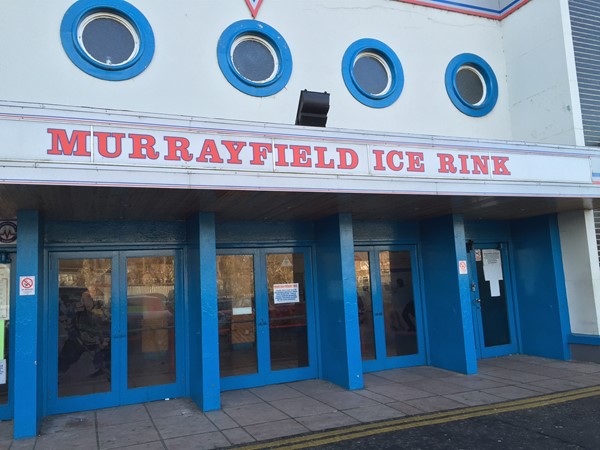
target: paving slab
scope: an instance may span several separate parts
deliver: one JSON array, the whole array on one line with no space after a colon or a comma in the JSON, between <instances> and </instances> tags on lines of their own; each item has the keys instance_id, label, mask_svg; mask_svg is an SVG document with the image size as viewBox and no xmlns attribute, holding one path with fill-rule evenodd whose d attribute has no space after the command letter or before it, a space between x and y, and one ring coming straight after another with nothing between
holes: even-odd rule
<instances>
[{"instance_id":1,"label":"paving slab","mask_svg":"<svg viewBox=\"0 0 600 450\"><path fill-rule=\"evenodd\" d=\"M245 427L245 430L257 440L264 440L277 438L296 435L299 434L306 433L310 430L298 422L292 419L283 420L274 422L257 424Z\"/></svg>"},{"instance_id":2,"label":"paving slab","mask_svg":"<svg viewBox=\"0 0 600 450\"><path fill-rule=\"evenodd\" d=\"M134 405L131 405L113 408L103 409L96 411L96 419L99 427L114 425L122 425L128 423L145 421L150 419L149 413L143 404L138 404Z\"/></svg>"},{"instance_id":3,"label":"paving slab","mask_svg":"<svg viewBox=\"0 0 600 450\"><path fill-rule=\"evenodd\" d=\"M242 428L232 428L230 429L222 430L223 435L227 438L230 443L234 445L238 445L250 443L256 441L253 437Z\"/></svg>"},{"instance_id":4,"label":"paving slab","mask_svg":"<svg viewBox=\"0 0 600 450\"><path fill-rule=\"evenodd\" d=\"M379 406L364 407L347 410L343 412L361 422L365 423L396 418L405 416L405 414L399 410L385 405L377 405Z\"/></svg>"},{"instance_id":5,"label":"paving slab","mask_svg":"<svg viewBox=\"0 0 600 450\"><path fill-rule=\"evenodd\" d=\"M339 411L337 412L329 413L309 416L298 418L297 421L299 422L311 431L319 431L328 429L354 425L359 423L359 421Z\"/></svg>"},{"instance_id":6,"label":"paving slab","mask_svg":"<svg viewBox=\"0 0 600 450\"><path fill-rule=\"evenodd\" d=\"M164 439L217 431L217 427L202 413L197 412L195 413L186 415L162 417L154 419L154 424L160 435Z\"/></svg>"},{"instance_id":7,"label":"paving slab","mask_svg":"<svg viewBox=\"0 0 600 450\"><path fill-rule=\"evenodd\" d=\"M412 406L424 412L431 412L449 410L453 409L462 408L466 406L462 403L442 396L433 396L435 397L430 397L405 401L404 403L410 406Z\"/></svg>"},{"instance_id":8,"label":"paving slab","mask_svg":"<svg viewBox=\"0 0 600 450\"><path fill-rule=\"evenodd\" d=\"M485 405L500 402L505 400L500 397L494 395L479 391L470 391L462 393L455 394L451 394L444 396L450 399L461 403L465 405L472 406Z\"/></svg>"},{"instance_id":9,"label":"paving slab","mask_svg":"<svg viewBox=\"0 0 600 450\"><path fill-rule=\"evenodd\" d=\"M243 427L263 423L269 423L290 418L279 410L268 404L263 402L263 403L252 404L234 407L226 408L223 409L225 413Z\"/></svg>"},{"instance_id":10,"label":"paving slab","mask_svg":"<svg viewBox=\"0 0 600 450\"><path fill-rule=\"evenodd\" d=\"M221 448L230 446L230 443L222 433L217 431L218 432L214 432L194 435L170 439L164 441L165 444L168 450L200 450Z\"/></svg>"},{"instance_id":11,"label":"paving slab","mask_svg":"<svg viewBox=\"0 0 600 450\"><path fill-rule=\"evenodd\" d=\"M342 392L328 392L319 394L318 399L321 402L337 410L343 410L361 407L375 406L379 404L379 402L351 391L346 391Z\"/></svg>"},{"instance_id":12,"label":"paving slab","mask_svg":"<svg viewBox=\"0 0 600 450\"><path fill-rule=\"evenodd\" d=\"M303 417L312 415L328 413L329 412L335 412L336 409L311 397L304 396L302 397L294 398L283 400L279 400L271 402L271 405L293 418Z\"/></svg>"},{"instance_id":13,"label":"paving slab","mask_svg":"<svg viewBox=\"0 0 600 450\"><path fill-rule=\"evenodd\" d=\"M99 426L98 431L99 449L111 449L131 445L142 444L160 440L159 434L149 418L147 420L108 426Z\"/></svg>"}]
</instances>

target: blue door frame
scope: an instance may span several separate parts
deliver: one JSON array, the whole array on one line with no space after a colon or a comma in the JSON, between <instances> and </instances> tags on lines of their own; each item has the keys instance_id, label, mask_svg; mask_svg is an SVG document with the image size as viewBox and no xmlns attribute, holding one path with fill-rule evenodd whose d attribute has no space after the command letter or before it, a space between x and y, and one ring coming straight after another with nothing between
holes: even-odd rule
<instances>
[{"instance_id":1,"label":"blue door frame","mask_svg":"<svg viewBox=\"0 0 600 450\"><path fill-rule=\"evenodd\" d=\"M311 251L309 247L277 247L275 248L251 248L217 249L217 255L253 255L254 259L255 309L255 324L257 348L258 372L253 374L225 377L221 378L221 390L225 391L309 379L318 377L318 371L316 349L316 334L315 313ZM306 310L308 346L308 366L299 368L279 370L275 371L271 370L270 345L269 307L266 258L267 254L281 254L284 253L301 253L304 257Z\"/></svg>"},{"instance_id":2,"label":"blue door frame","mask_svg":"<svg viewBox=\"0 0 600 450\"><path fill-rule=\"evenodd\" d=\"M8 402L0 405L0 420L11 420L13 417L13 394L14 364L11 364L11 357L14 353L14 325L14 301L16 293L15 288L15 263L16 253L10 251L4 252L11 261L2 264L10 264L10 280L9 317L9 331L5 338L8 342L9 348L7 361L8 371L7 375L8 391Z\"/></svg>"},{"instance_id":3,"label":"blue door frame","mask_svg":"<svg viewBox=\"0 0 600 450\"><path fill-rule=\"evenodd\" d=\"M151 250L147 251L123 251L55 252L49 254L48 315L48 343L45 354L47 371L47 414L55 414L103 408L183 396L186 392L185 330L181 252L177 250ZM59 315L57 298L58 290L58 261L66 259L95 259L97 258L110 259L112 269L111 298L111 387L109 392L87 395L62 397L58 397L58 325ZM161 256L173 256L175 260L175 357L176 382L169 384L129 389L127 381L127 315L128 311L127 296L127 257L159 257Z\"/></svg>"},{"instance_id":4,"label":"blue door frame","mask_svg":"<svg viewBox=\"0 0 600 450\"><path fill-rule=\"evenodd\" d=\"M375 335L375 348L376 358L372 360L363 360L363 372L369 372L427 364L425 347L422 296L420 269L418 262L416 246L412 245L372 246L363 246L357 245L354 252L368 252L369 258L373 311L373 320ZM410 251L411 272L415 311L415 317L418 353L410 355L388 357L386 349L386 333L381 279L380 274L380 254L384 251Z\"/></svg>"},{"instance_id":5,"label":"blue door frame","mask_svg":"<svg viewBox=\"0 0 600 450\"><path fill-rule=\"evenodd\" d=\"M473 324L475 332L476 350L478 358L489 358L518 353L518 344L515 320L515 309L510 264L508 250L508 244L496 242L490 243L480 243L474 242L468 254L468 269L471 285L471 300L473 311ZM500 250L501 264L504 279L500 282L500 289L506 300L506 323L509 343L499 345L486 345L485 340L486 333L484 321L482 315L482 301L486 301L485 295L482 299L482 294L490 291L489 287L484 287L481 283L489 283L479 275L481 275L481 269L478 273L478 262L482 264L482 250ZM501 325L505 318L500 315L492 317L494 323ZM488 330L488 334L493 331Z\"/></svg>"}]
</instances>

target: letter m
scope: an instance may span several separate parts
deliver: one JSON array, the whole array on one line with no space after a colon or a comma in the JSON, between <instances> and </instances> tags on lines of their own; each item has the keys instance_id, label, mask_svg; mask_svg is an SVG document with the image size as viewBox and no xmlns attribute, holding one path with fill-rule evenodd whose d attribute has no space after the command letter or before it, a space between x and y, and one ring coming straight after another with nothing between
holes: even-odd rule
<instances>
[{"instance_id":1,"label":"letter m","mask_svg":"<svg viewBox=\"0 0 600 450\"><path fill-rule=\"evenodd\" d=\"M50 155L85 156L91 156L91 154L87 148L87 139L90 135L90 131L83 131L73 130L70 139L65 129L47 129L48 133L52 135L52 147L46 152Z\"/></svg>"}]
</instances>

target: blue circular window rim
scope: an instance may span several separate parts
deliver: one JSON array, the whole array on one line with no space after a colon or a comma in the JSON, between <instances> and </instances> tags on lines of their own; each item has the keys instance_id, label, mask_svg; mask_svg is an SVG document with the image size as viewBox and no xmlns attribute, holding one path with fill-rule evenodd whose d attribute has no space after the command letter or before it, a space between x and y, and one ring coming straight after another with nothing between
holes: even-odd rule
<instances>
[{"instance_id":1,"label":"blue circular window rim","mask_svg":"<svg viewBox=\"0 0 600 450\"><path fill-rule=\"evenodd\" d=\"M446 88L449 98L457 109L468 116L477 117L481 117L486 115L492 111L496 104L498 99L498 83L494 72L489 64L482 58L474 54L469 53L465 53L456 56L451 60L446 70L445 79ZM456 79L458 71L465 66L474 68L481 76L485 84L486 90L486 98L478 105L474 105L464 100L460 94L456 85Z\"/></svg>"},{"instance_id":2,"label":"blue circular window rim","mask_svg":"<svg viewBox=\"0 0 600 450\"><path fill-rule=\"evenodd\" d=\"M238 90L249 95L257 97L264 97L276 94L286 86L291 76L293 67L291 51L282 35L270 26L262 22L253 20L242 20L232 24L224 30L219 39L217 50L218 64L227 81ZM246 36L254 36L270 44L274 51L277 59L278 67L277 73L269 80L265 82L254 82L243 77L236 69L231 57L233 44L240 38Z\"/></svg>"},{"instance_id":3,"label":"blue circular window rim","mask_svg":"<svg viewBox=\"0 0 600 450\"><path fill-rule=\"evenodd\" d=\"M141 12L131 4L121 0L80 0L72 5L64 15L61 25L61 39L64 50L71 61L80 69L87 74L100 79L111 81L120 81L130 79L142 73L149 65L153 57L155 48L154 34L149 22ZM130 23L138 34L139 42L138 54L131 60L123 64L112 66L100 63L89 56L81 46L78 40L78 28L84 19L95 13L106 13L121 17Z\"/></svg>"},{"instance_id":4,"label":"blue circular window rim","mask_svg":"<svg viewBox=\"0 0 600 450\"><path fill-rule=\"evenodd\" d=\"M404 72L400 61L396 54L389 46L382 42L374 39L365 38L357 41L350 45L344 55L342 62L342 73L345 85L353 97L361 103L372 108L384 108L390 106L400 97L404 84ZM359 55L365 53L372 53L382 58L387 65L390 71L391 81L390 87L387 92L381 95L374 95L363 90L357 81L354 74L354 65Z\"/></svg>"}]
</instances>

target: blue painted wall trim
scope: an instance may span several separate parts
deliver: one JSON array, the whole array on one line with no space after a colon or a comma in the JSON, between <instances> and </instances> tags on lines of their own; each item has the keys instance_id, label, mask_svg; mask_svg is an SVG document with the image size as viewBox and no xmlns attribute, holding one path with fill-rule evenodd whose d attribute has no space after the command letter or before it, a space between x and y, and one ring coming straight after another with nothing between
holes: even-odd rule
<instances>
[{"instance_id":1,"label":"blue painted wall trim","mask_svg":"<svg viewBox=\"0 0 600 450\"><path fill-rule=\"evenodd\" d=\"M43 339L41 338L43 277L43 256L41 246L41 234L42 225L40 216L38 211L19 211L17 215L19 230L17 245L17 260L16 269L17 291L15 319L14 384L14 435L15 439L34 437L38 432L43 412L42 365L37 363L41 360ZM22 276L35 276L35 295L20 296L19 281Z\"/></svg>"},{"instance_id":2,"label":"blue painted wall trim","mask_svg":"<svg viewBox=\"0 0 600 450\"><path fill-rule=\"evenodd\" d=\"M468 374L477 373L477 361L468 275L459 275L458 262L467 260L465 240L464 222L461 216L447 216L421 222L422 254L426 307L429 335L429 351L430 361L433 366Z\"/></svg>"},{"instance_id":3,"label":"blue painted wall trim","mask_svg":"<svg viewBox=\"0 0 600 450\"><path fill-rule=\"evenodd\" d=\"M218 316L217 303L215 217L213 213L202 213L189 220L187 225L188 235L188 268L187 272L188 288L189 349L190 369L190 396L203 411L207 411L220 409L220 384L218 330Z\"/></svg>"},{"instance_id":4,"label":"blue painted wall trim","mask_svg":"<svg viewBox=\"0 0 600 450\"><path fill-rule=\"evenodd\" d=\"M567 338L568 343L571 344L587 345L594 346L600 346L600 336L596 335L571 334L570 334Z\"/></svg>"},{"instance_id":5,"label":"blue painted wall trim","mask_svg":"<svg viewBox=\"0 0 600 450\"><path fill-rule=\"evenodd\" d=\"M363 372L361 354L356 283L354 264L354 250L351 214L341 214L320 220L316 225L317 235L316 255L318 276L318 306L320 321L320 360L323 378L347 389L359 389L363 387Z\"/></svg>"},{"instance_id":6,"label":"blue painted wall trim","mask_svg":"<svg viewBox=\"0 0 600 450\"><path fill-rule=\"evenodd\" d=\"M512 222L512 230L515 266L515 283L519 300L518 306L521 328L520 332L523 353L536 356L560 359L570 359L570 350L568 344L568 338L570 331L568 308L557 217L553 216L541 216Z\"/></svg>"}]
</instances>

